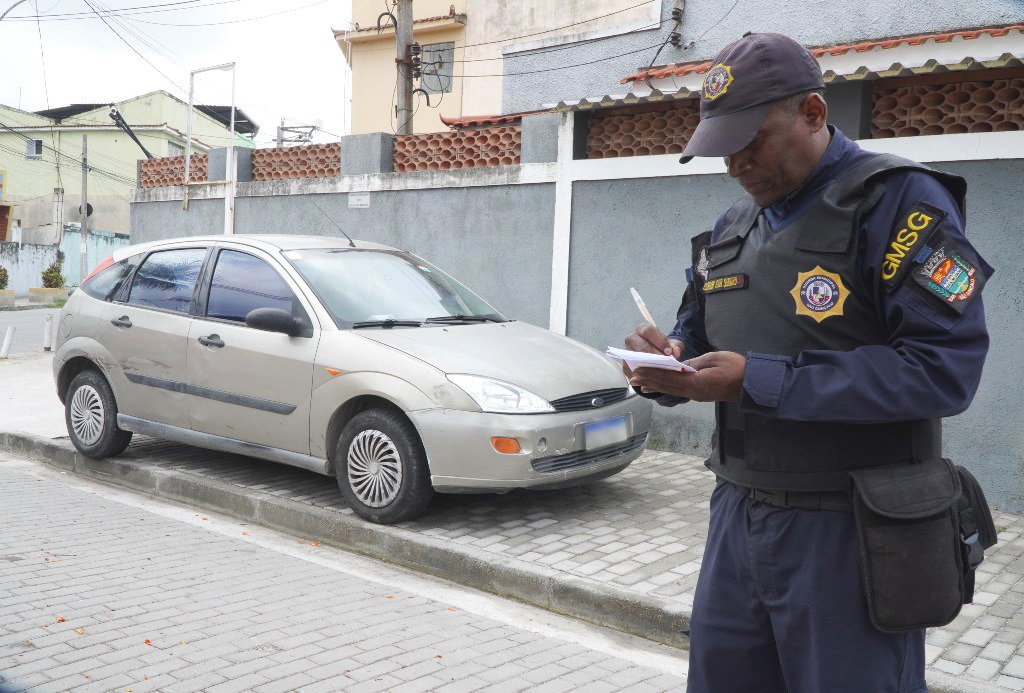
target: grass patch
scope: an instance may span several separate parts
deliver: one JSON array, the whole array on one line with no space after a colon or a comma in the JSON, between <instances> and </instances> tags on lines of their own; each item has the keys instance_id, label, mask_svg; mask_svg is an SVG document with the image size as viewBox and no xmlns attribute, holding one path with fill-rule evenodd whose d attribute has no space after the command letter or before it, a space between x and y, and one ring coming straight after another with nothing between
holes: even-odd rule
<instances>
[{"instance_id":1,"label":"grass patch","mask_svg":"<svg viewBox=\"0 0 1024 693\"><path fill-rule=\"evenodd\" d=\"M57 299L48 305L53 308L62 308L66 303L68 299Z\"/></svg>"}]
</instances>

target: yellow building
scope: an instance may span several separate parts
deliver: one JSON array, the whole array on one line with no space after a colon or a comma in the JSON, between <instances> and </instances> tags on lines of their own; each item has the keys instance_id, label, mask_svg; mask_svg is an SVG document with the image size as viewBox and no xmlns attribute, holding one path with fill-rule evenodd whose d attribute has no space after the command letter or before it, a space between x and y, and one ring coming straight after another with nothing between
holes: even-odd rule
<instances>
[{"instance_id":1,"label":"yellow building","mask_svg":"<svg viewBox=\"0 0 1024 693\"><path fill-rule=\"evenodd\" d=\"M137 161L146 158L139 146L109 116L114 105L147 150L157 157L184 154L188 104L164 91L157 91L113 104L76 104L33 113L0 104L0 170L3 180L0 221L7 216L7 227L0 226L0 240L9 240L10 227L14 222L25 228L52 226L57 238L63 223L79 221L82 183L82 136L87 135L88 198L94 212L90 219L90 228L129 233L129 196L136 183ZM193 117L193 152L201 153L229 144L229 107L196 106ZM243 135L255 135L259 127L236 107L235 146L253 147L252 140Z\"/></svg>"},{"instance_id":2,"label":"yellow building","mask_svg":"<svg viewBox=\"0 0 1024 693\"><path fill-rule=\"evenodd\" d=\"M635 0L565 0L557 3L546 0L413 0L413 39L423 47L424 76L417 85L430 93L430 107L421 94L414 95L413 133L434 132L448 129L441 119L502 114L503 57L506 52L547 48L657 26L661 11L661 2L639 3ZM353 27L333 33L352 70L352 133L392 132L396 129L395 106L396 69L394 28L387 16L381 19L382 30L378 32L377 21L384 7L380 0L352 0Z\"/></svg>"}]
</instances>

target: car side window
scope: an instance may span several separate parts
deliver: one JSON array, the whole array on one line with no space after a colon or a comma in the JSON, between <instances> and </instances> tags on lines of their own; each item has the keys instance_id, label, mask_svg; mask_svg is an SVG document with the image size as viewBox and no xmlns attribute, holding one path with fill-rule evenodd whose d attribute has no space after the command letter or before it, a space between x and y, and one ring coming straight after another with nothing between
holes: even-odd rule
<instances>
[{"instance_id":1,"label":"car side window","mask_svg":"<svg viewBox=\"0 0 1024 693\"><path fill-rule=\"evenodd\" d=\"M283 278L266 261L246 253L229 250L220 250L212 278L207 305L207 317L244 323L249 312L258 308L279 308L308 324L309 320L294 294Z\"/></svg>"},{"instance_id":2,"label":"car side window","mask_svg":"<svg viewBox=\"0 0 1024 693\"><path fill-rule=\"evenodd\" d=\"M144 307L187 313L197 279L207 252L204 247L152 252L135 273L127 303Z\"/></svg>"},{"instance_id":3,"label":"car side window","mask_svg":"<svg viewBox=\"0 0 1024 693\"><path fill-rule=\"evenodd\" d=\"M136 255L118 262L99 272L82 283L80 289L89 296L105 301L110 301L120 289L133 270L140 262L142 255Z\"/></svg>"}]
</instances>

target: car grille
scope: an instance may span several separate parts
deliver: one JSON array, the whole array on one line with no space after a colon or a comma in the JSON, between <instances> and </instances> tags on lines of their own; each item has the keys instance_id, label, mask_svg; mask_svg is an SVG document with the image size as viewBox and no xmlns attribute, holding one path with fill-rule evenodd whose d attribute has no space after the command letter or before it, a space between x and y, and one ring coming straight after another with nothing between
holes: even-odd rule
<instances>
[{"instance_id":1,"label":"car grille","mask_svg":"<svg viewBox=\"0 0 1024 693\"><path fill-rule=\"evenodd\" d=\"M580 451L532 460L531 463L534 470L542 473L561 472L592 464L609 460L643 447L646 442L648 433L643 433L618 444L590 451Z\"/></svg>"},{"instance_id":2,"label":"car grille","mask_svg":"<svg viewBox=\"0 0 1024 693\"><path fill-rule=\"evenodd\" d=\"M568 412L590 410L622 401L629 395L629 390L625 388L619 389L610 389L588 392L562 398L550 402L557 412ZM593 401L600 398L601 404L594 406Z\"/></svg>"}]
</instances>

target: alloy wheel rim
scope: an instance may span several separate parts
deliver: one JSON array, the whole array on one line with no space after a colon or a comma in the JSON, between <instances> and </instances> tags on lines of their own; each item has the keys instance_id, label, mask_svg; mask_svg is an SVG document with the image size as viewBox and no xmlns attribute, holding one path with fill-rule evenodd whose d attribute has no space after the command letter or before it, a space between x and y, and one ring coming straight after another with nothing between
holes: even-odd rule
<instances>
[{"instance_id":1,"label":"alloy wheel rim","mask_svg":"<svg viewBox=\"0 0 1024 693\"><path fill-rule=\"evenodd\" d=\"M394 442L381 431L370 429L358 433L349 447L347 455L347 473L350 486L358 500L369 507L378 508L388 505L398 496L402 482L402 466L400 454Z\"/></svg>"},{"instance_id":2,"label":"alloy wheel rim","mask_svg":"<svg viewBox=\"0 0 1024 693\"><path fill-rule=\"evenodd\" d=\"M93 445L101 438L104 416L104 411L102 399L96 389L89 385L83 385L76 390L73 396L71 404L71 427L76 437L85 445Z\"/></svg>"}]
</instances>

